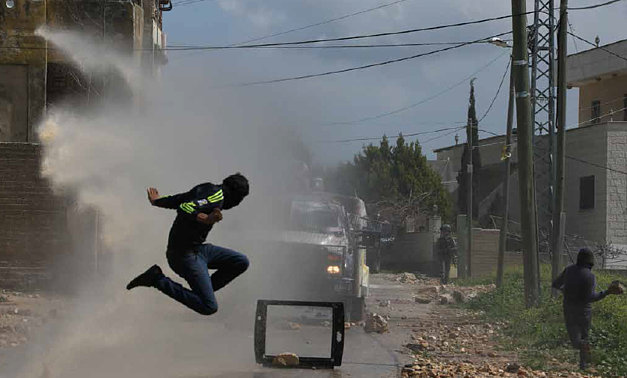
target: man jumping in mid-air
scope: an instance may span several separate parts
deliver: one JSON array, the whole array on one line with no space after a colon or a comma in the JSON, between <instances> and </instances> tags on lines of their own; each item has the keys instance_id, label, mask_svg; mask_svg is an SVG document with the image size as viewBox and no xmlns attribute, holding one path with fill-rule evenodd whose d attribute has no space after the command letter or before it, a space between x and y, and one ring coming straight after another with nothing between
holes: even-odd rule
<instances>
[{"instance_id":1,"label":"man jumping in mid-air","mask_svg":"<svg viewBox=\"0 0 627 378\"><path fill-rule=\"evenodd\" d=\"M158 265L154 265L131 281L127 286L128 290L141 286L146 287L153 287L200 314L211 315L218 311L218 304L214 293L225 286L247 269L250 263L245 255L226 248L204 243L209 232L214 224L222 220L222 210L228 210L238 205L249 193L248 180L239 172L224 179L222 185L207 183L198 185L186 193L161 197L155 188L147 189L148 199L153 206L177 210L177 215L170 230L167 251L168 263L172 270L187 281L191 290L165 276ZM208 268L217 270L213 275L209 275Z\"/></svg>"}]
</instances>

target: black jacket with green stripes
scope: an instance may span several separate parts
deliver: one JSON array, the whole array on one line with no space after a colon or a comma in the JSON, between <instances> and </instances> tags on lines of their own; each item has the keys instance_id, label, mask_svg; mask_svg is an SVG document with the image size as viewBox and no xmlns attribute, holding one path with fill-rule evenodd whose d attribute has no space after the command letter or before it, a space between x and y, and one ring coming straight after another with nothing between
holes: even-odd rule
<instances>
[{"instance_id":1,"label":"black jacket with green stripes","mask_svg":"<svg viewBox=\"0 0 627 378\"><path fill-rule=\"evenodd\" d=\"M184 251L193 250L198 246L204 243L213 226L200 223L196 219L198 213L210 214L215 209L222 209L224 202L224 194L221 185L216 185L209 183L204 183L194 187L189 192L158 198L153 204L158 207L177 210L177 215L170 230L167 249L173 251Z\"/></svg>"}]
</instances>

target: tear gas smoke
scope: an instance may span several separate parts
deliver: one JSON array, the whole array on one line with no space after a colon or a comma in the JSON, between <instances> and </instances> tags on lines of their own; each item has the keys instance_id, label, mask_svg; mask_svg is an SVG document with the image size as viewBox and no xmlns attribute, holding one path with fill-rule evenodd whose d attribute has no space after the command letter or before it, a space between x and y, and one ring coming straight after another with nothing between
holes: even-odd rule
<instances>
[{"instance_id":1,"label":"tear gas smoke","mask_svg":"<svg viewBox=\"0 0 627 378\"><path fill-rule=\"evenodd\" d=\"M95 81L117 73L132 91L134 97L126 99L115 94L92 96L92 103L83 109L61 104L49 109L37 131L46 151L41 170L61 195L73 194L78 208L95 208L101 220L99 237L112 263L106 274L95 275L91 270L77 272L69 261L67 273L78 277L73 286L82 290L65 322L40 337L26 353L16 357L8 367L10 377L41 378L43 366L49 378L108 377L179 377L221 372L232 366L253 366L251 330L253 318L247 316L254 305L251 287L259 288L272 273L256 269L256 263L264 259L264 252L243 241L244 232L256 224L271 223L276 214L263 205L285 174L281 164L292 159L291 152L297 134L292 126L297 121L280 114L277 105L288 106L291 100L232 91L207 91L214 76L232 75L226 67L203 66L200 70L167 71L160 83L144 76L134 60L81 35L66 31L40 30L39 34L63 52L83 73ZM219 244L228 230L236 230L240 243L235 247L250 257L252 265L248 272L218 294L221 307L217 317L201 317L152 289L137 289L129 293L123 288L129 280L155 262L177 281L184 281L171 272L165 261L166 235L175 213L149 206L145 192L147 186L156 186L163 195L182 192L201 182L219 183L225 176L238 171L247 176L251 183L251 195L238 207L225 213L225 221L216 226L207 240ZM186 366L185 357L206 355L207 366ZM216 335L225 334L224 323L230 328L228 340Z\"/></svg>"}]
</instances>

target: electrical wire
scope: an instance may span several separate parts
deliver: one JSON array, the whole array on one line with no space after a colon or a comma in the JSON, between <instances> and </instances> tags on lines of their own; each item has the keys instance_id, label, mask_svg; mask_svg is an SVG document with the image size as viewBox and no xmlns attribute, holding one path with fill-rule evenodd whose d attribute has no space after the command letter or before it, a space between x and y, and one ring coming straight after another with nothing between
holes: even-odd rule
<instances>
[{"instance_id":1,"label":"electrical wire","mask_svg":"<svg viewBox=\"0 0 627 378\"><path fill-rule=\"evenodd\" d=\"M223 86L212 87L217 89L253 86L258 85L271 84L308 79L318 77L340 74L360 70L383 66L432 55L478 43L490 38L494 38L511 33L511 31L509 32L501 33L485 38L441 49L428 52L380 62L354 67L338 70L324 72L320 73L289 77L276 79L252 82Z\"/></svg>"},{"instance_id":2,"label":"electrical wire","mask_svg":"<svg viewBox=\"0 0 627 378\"><path fill-rule=\"evenodd\" d=\"M573 30L572 24L569 19L568 21L569 27L571 33L571 38L572 38L576 53L579 53L579 49L578 48L576 39L572 36L573 32L574 34L574 28Z\"/></svg>"},{"instance_id":3,"label":"electrical wire","mask_svg":"<svg viewBox=\"0 0 627 378\"><path fill-rule=\"evenodd\" d=\"M478 121L478 123L482 122L483 120L488 114L492 108L496 100L497 99L502 87L508 72L509 72L511 61L511 59L509 59L507 64L506 69L502 77L496 93L491 103L488 108L484 114Z\"/></svg>"},{"instance_id":4,"label":"electrical wire","mask_svg":"<svg viewBox=\"0 0 627 378\"><path fill-rule=\"evenodd\" d=\"M446 137L455 133L459 131L460 130L465 128L465 126L458 129L459 130L454 130L450 132L443 135L432 138L426 141L419 143L423 146L424 146L433 141Z\"/></svg>"},{"instance_id":5,"label":"electrical wire","mask_svg":"<svg viewBox=\"0 0 627 378\"><path fill-rule=\"evenodd\" d=\"M168 51L210 50L241 49L326 49L362 48L386 48L409 47L427 46L452 45L467 43L467 41L458 41L454 42L436 42L414 43L388 44L375 44L353 45L340 45L318 46L285 46L278 43L235 46L213 46L191 45L171 45L164 49ZM485 41L484 43L489 43L489 41Z\"/></svg>"},{"instance_id":6,"label":"electrical wire","mask_svg":"<svg viewBox=\"0 0 627 378\"><path fill-rule=\"evenodd\" d=\"M350 121L328 123L330 124L324 124L328 126L339 125L347 125L359 123L378 119L397 114L428 102L441 96L460 86L461 85L470 80L475 76L490 66L507 53L505 52L488 62L488 63L472 73L467 77L451 86L436 94L411 104L388 112L379 114Z\"/></svg>"},{"instance_id":7,"label":"electrical wire","mask_svg":"<svg viewBox=\"0 0 627 378\"><path fill-rule=\"evenodd\" d=\"M569 34L575 38L580 40L588 44L606 52L611 55L612 55L620 59L627 61L627 58L623 56L613 52L601 46L598 46L594 43L589 41L584 38L577 35L569 32Z\"/></svg>"},{"instance_id":8,"label":"electrical wire","mask_svg":"<svg viewBox=\"0 0 627 378\"><path fill-rule=\"evenodd\" d=\"M184 1L174 2L172 3L173 7L176 7L189 5L201 2L208 1L216 1L214 0L182 0Z\"/></svg>"},{"instance_id":9,"label":"electrical wire","mask_svg":"<svg viewBox=\"0 0 627 378\"><path fill-rule=\"evenodd\" d=\"M381 140L383 137L364 137L362 138L346 139L340 140L324 141L319 142L321 143L348 143L353 142L366 141ZM453 130L457 131L464 128L465 127L454 127L444 128L436 130L430 131L426 131L408 134L402 134L403 137L410 137L428 134L436 133ZM388 137L388 139L396 139L401 136L396 136Z\"/></svg>"},{"instance_id":10,"label":"electrical wire","mask_svg":"<svg viewBox=\"0 0 627 378\"><path fill-rule=\"evenodd\" d=\"M281 45L290 45L307 44L329 42L334 42L360 39L381 37L386 36L410 34L419 32L430 31L473 25L511 18L515 16L510 14L502 16L487 18L464 22L450 24L446 24L429 27L420 28L403 30L402 31L378 33L372 34L356 35L344 37L324 39L307 40L301 41L278 43ZM535 12L528 12L518 15L527 15Z\"/></svg>"},{"instance_id":11,"label":"electrical wire","mask_svg":"<svg viewBox=\"0 0 627 378\"><path fill-rule=\"evenodd\" d=\"M333 49L356 48L386 48L409 47L435 46L448 45L448 46L469 43L468 41L456 41L454 42L435 42L413 43L391 44L375 44L353 45L308 46L283 46L279 43L236 46L214 46L192 45L171 45L160 50L164 51L179 51L202 50L218 50L241 49ZM0 49L12 49L35 50L58 50L57 48L49 47L42 47L32 46L28 47L18 46L0 46ZM132 51L152 51L152 49L146 48L134 49ZM483 43L489 43L488 40Z\"/></svg>"},{"instance_id":12,"label":"electrical wire","mask_svg":"<svg viewBox=\"0 0 627 378\"><path fill-rule=\"evenodd\" d=\"M613 0L603 3L589 6L575 7L568 7L568 10L587 10L594 9L614 4L622 1L624 0Z\"/></svg>"},{"instance_id":13,"label":"electrical wire","mask_svg":"<svg viewBox=\"0 0 627 378\"><path fill-rule=\"evenodd\" d=\"M612 111L605 114L599 116L598 119L602 119L603 117L612 116L616 113L623 111L625 111L627 108L627 107L623 107L623 108L615 110L612 110ZM567 126L567 129L578 127L585 124L588 124L592 121L590 120L587 121L579 122L578 123Z\"/></svg>"},{"instance_id":14,"label":"electrical wire","mask_svg":"<svg viewBox=\"0 0 627 378\"><path fill-rule=\"evenodd\" d=\"M367 13L373 11L381 9L394 5L402 3L409 0L398 0L360 11L348 14L335 18L330 19L316 23L296 28L291 29L281 32L270 34L260 37L247 40L236 44L237 45L253 42L259 41L265 39L284 35L295 32L300 31L314 27L325 25L334 22L339 21L355 16Z\"/></svg>"},{"instance_id":15,"label":"electrical wire","mask_svg":"<svg viewBox=\"0 0 627 378\"><path fill-rule=\"evenodd\" d=\"M447 24L430 27L404 30L400 31L361 35L357 35L345 37L327 39L307 40L303 41L287 42L272 44L267 44L264 46L276 46L297 45L318 43L343 41L359 39L381 37L385 36L400 35L428 31L439 30L449 28L480 24L488 22L510 18L514 17L514 16L527 15L534 13L533 11L515 15L507 15L470 21L461 23ZM192 52L192 53L177 57L174 59L181 59L198 54L196 52ZM245 42L239 42L228 46L234 47L241 45ZM265 36L255 40L263 39L269 36ZM202 0L190 0L193 1L204 1Z\"/></svg>"},{"instance_id":16,"label":"electrical wire","mask_svg":"<svg viewBox=\"0 0 627 378\"><path fill-rule=\"evenodd\" d=\"M625 101L625 96L622 97L613 99L599 104L599 106L602 106L620 101ZM588 106L590 107L585 107L581 108L581 107L577 110L580 112L586 110L588 110L594 108L594 106ZM610 115L612 114L611 112Z\"/></svg>"},{"instance_id":17,"label":"electrical wire","mask_svg":"<svg viewBox=\"0 0 627 378\"><path fill-rule=\"evenodd\" d=\"M617 173L627 175L627 172L614 169L609 167L594 163L581 159L570 156L566 156L567 159L570 159L575 161L593 166L600 168Z\"/></svg>"}]
</instances>

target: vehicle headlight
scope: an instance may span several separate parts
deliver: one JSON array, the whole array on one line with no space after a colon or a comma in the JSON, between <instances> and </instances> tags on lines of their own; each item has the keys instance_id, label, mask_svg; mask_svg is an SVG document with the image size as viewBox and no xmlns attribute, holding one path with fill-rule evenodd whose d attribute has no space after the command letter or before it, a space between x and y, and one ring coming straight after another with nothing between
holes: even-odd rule
<instances>
[{"instance_id":1,"label":"vehicle headlight","mask_svg":"<svg viewBox=\"0 0 627 378\"><path fill-rule=\"evenodd\" d=\"M328 266L327 269L327 273L332 274L339 274L340 272L340 267L338 266Z\"/></svg>"}]
</instances>

